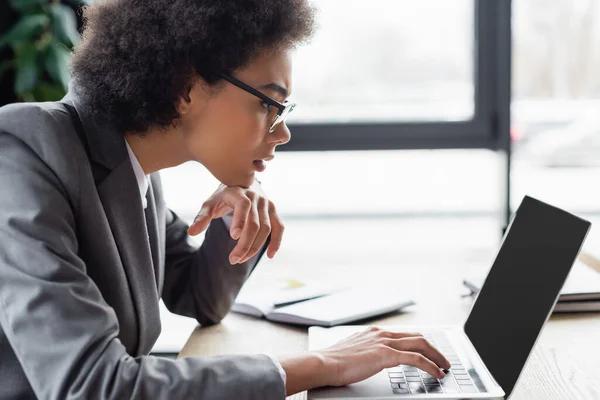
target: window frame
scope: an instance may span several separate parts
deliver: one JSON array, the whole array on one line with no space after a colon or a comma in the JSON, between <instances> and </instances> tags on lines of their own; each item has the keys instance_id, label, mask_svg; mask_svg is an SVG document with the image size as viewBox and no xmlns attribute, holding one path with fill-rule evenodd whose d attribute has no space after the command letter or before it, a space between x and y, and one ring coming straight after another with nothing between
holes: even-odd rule
<instances>
[{"instance_id":1,"label":"window frame","mask_svg":"<svg viewBox=\"0 0 600 400\"><path fill-rule=\"evenodd\" d=\"M488 149L505 151L510 159L510 93L511 71L511 0L474 0L474 114L472 119L464 121L368 123L311 123L305 124L287 123L293 135L291 141L277 150L283 151L325 151L423 149Z\"/></svg>"}]
</instances>

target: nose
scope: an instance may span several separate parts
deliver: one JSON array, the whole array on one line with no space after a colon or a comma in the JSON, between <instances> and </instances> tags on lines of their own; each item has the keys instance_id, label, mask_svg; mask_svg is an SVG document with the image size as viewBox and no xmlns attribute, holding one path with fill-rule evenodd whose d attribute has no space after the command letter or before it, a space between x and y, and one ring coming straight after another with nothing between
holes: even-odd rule
<instances>
[{"instance_id":1,"label":"nose","mask_svg":"<svg viewBox=\"0 0 600 400\"><path fill-rule=\"evenodd\" d=\"M285 144L289 142L291 138L291 132L284 121L276 126L273 132L268 133L267 140L270 144L277 145L281 145Z\"/></svg>"}]
</instances>

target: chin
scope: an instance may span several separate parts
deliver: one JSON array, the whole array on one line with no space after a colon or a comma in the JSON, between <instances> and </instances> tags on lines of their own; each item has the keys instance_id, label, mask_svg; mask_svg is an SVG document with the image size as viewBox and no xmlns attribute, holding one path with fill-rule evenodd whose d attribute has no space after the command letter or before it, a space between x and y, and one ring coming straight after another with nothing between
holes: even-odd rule
<instances>
[{"instance_id":1,"label":"chin","mask_svg":"<svg viewBox=\"0 0 600 400\"><path fill-rule=\"evenodd\" d=\"M249 188L255 181L255 174L253 173L250 175L246 175L230 176L223 179L219 179L221 183L227 186L237 186L245 188Z\"/></svg>"}]
</instances>

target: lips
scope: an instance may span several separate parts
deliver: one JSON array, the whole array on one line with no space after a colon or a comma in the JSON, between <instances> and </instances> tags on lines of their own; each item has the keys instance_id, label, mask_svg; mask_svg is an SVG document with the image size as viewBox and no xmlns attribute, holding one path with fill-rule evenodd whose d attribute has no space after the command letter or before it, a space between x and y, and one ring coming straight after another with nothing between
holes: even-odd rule
<instances>
[{"instance_id":1,"label":"lips","mask_svg":"<svg viewBox=\"0 0 600 400\"><path fill-rule=\"evenodd\" d=\"M274 155L271 155L264 158L257 159L253 161L253 164L257 172L263 172L266 168L266 163L274 159Z\"/></svg>"},{"instance_id":2,"label":"lips","mask_svg":"<svg viewBox=\"0 0 600 400\"><path fill-rule=\"evenodd\" d=\"M253 163L254 166L257 172L263 172L266 168L266 161L262 160L255 160Z\"/></svg>"}]
</instances>

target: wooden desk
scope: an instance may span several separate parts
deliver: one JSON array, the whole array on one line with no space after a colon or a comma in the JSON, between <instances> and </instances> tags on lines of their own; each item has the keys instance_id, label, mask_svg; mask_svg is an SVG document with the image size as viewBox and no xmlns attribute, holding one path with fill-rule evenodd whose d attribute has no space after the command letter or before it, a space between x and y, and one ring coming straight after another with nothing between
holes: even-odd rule
<instances>
[{"instance_id":1,"label":"wooden desk","mask_svg":"<svg viewBox=\"0 0 600 400\"><path fill-rule=\"evenodd\" d=\"M584 400L600 399L600 314L573 314L553 316L546 326L515 390L512 399L519 400L579 399ZM414 298L419 304L409 312L371 321L378 325L402 325L463 323L470 309L470 300L459 296L465 292L461 284L463 273L470 273L473 267L425 266L406 268L388 265L378 267L378 276L395 276L399 284L399 291L406 290L402 282L409 282L413 288ZM307 330L230 313L220 325L206 328L196 328L179 356L206 356L222 354L264 353L277 356L301 352L307 349ZM302 393L289 398L296 400L305 399L307 394ZM268 281L265 274L252 284Z\"/></svg>"}]
</instances>

